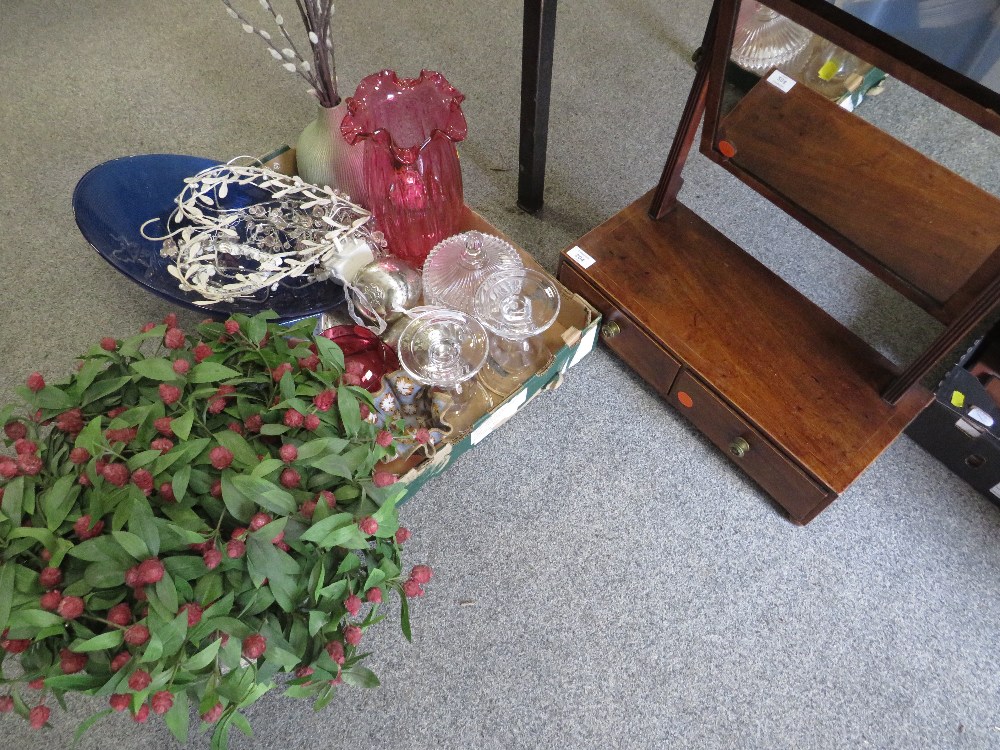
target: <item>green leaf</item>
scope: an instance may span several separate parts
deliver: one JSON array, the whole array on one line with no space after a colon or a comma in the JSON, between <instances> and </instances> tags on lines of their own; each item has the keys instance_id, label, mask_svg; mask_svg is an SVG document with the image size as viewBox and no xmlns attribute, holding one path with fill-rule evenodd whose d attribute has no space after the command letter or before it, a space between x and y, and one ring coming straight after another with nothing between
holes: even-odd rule
<instances>
[{"instance_id":1,"label":"green leaf","mask_svg":"<svg viewBox=\"0 0 1000 750\"><path fill-rule=\"evenodd\" d=\"M338 576L356 569L360 568L361 562L358 556L353 552L348 554L344 557L336 572Z\"/></svg>"},{"instance_id":2,"label":"green leaf","mask_svg":"<svg viewBox=\"0 0 1000 750\"><path fill-rule=\"evenodd\" d=\"M48 530L55 531L61 525L72 508L82 488L78 484L74 475L70 474L60 478L47 490L40 496L39 503L46 520Z\"/></svg>"},{"instance_id":3,"label":"green leaf","mask_svg":"<svg viewBox=\"0 0 1000 750\"><path fill-rule=\"evenodd\" d=\"M23 628L38 629L56 626L62 626L64 622L62 617L54 613L39 609L21 609L11 613L8 622L9 629Z\"/></svg>"},{"instance_id":4,"label":"green leaf","mask_svg":"<svg viewBox=\"0 0 1000 750\"><path fill-rule=\"evenodd\" d=\"M81 723L74 732L73 743L75 745L89 729L101 720L114 712L110 707L101 711L96 712Z\"/></svg>"},{"instance_id":5,"label":"green leaf","mask_svg":"<svg viewBox=\"0 0 1000 750\"><path fill-rule=\"evenodd\" d=\"M310 637L315 637L329 621L330 615L324 611L318 610L310 610L308 620L308 629Z\"/></svg>"},{"instance_id":6,"label":"green leaf","mask_svg":"<svg viewBox=\"0 0 1000 750\"><path fill-rule=\"evenodd\" d=\"M172 613L177 612L178 608L178 599L175 585L172 578L169 573L164 573L163 577L155 586L156 594L159 599L165 608Z\"/></svg>"},{"instance_id":7,"label":"green leaf","mask_svg":"<svg viewBox=\"0 0 1000 750\"><path fill-rule=\"evenodd\" d=\"M8 536L9 540L21 538L30 538L41 543L47 549L52 550L56 548L57 544L56 538L50 530L30 527L20 527L14 529Z\"/></svg>"},{"instance_id":8,"label":"green leaf","mask_svg":"<svg viewBox=\"0 0 1000 750\"><path fill-rule=\"evenodd\" d=\"M386 580L386 574L381 570L375 567L369 574L364 584L363 589L365 591L378 586Z\"/></svg>"},{"instance_id":9,"label":"green leaf","mask_svg":"<svg viewBox=\"0 0 1000 750\"><path fill-rule=\"evenodd\" d=\"M248 737L253 738L253 733L252 728L245 716L239 713L233 713L232 724ZM239 703L241 707L245 707L256 701L264 693L271 689L269 685L260 685L257 689L263 688L263 692L258 695L249 696Z\"/></svg>"},{"instance_id":10,"label":"green leaf","mask_svg":"<svg viewBox=\"0 0 1000 750\"><path fill-rule=\"evenodd\" d=\"M412 638L409 613L409 608L406 596L401 596L401 609L400 620L402 632L407 641L412 642Z\"/></svg>"},{"instance_id":11,"label":"green leaf","mask_svg":"<svg viewBox=\"0 0 1000 750\"><path fill-rule=\"evenodd\" d=\"M81 398L80 406L86 406L112 393L117 392L126 385L132 382L132 376L125 376L108 380L100 380L95 382L86 390Z\"/></svg>"},{"instance_id":12,"label":"green leaf","mask_svg":"<svg viewBox=\"0 0 1000 750\"><path fill-rule=\"evenodd\" d=\"M70 648L72 651L80 653L99 651L116 647L123 642L123 630L112 630L73 644Z\"/></svg>"},{"instance_id":13,"label":"green leaf","mask_svg":"<svg viewBox=\"0 0 1000 750\"><path fill-rule=\"evenodd\" d=\"M346 439L334 437L326 437L313 439L298 448L298 461L305 461L327 453L339 453L349 444Z\"/></svg>"},{"instance_id":14,"label":"green leaf","mask_svg":"<svg viewBox=\"0 0 1000 750\"><path fill-rule=\"evenodd\" d=\"M251 475L254 477L265 477L281 468L285 465L285 462L279 459L269 458L262 461L252 470Z\"/></svg>"},{"instance_id":15,"label":"green leaf","mask_svg":"<svg viewBox=\"0 0 1000 750\"><path fill-rule=\"evenodd\" d=\"M191 429L193 425L194 414L194 410L189 410L181 416L171 421L171 429L177 438L186 441L189 437Z\"/></svg>"},{"instance_id":16,"label":"green leaf","mask_svg":"<svg viewBox=\"0 0 1000 750\"><path fill-rule=\"evenodd\" d=\"M221 481L223 501L229 513L242 523L248 523L252 515L257 512L257 505L233 483L238 476L232 470L226 470L222 476Z\"/></svg>"},{"instance_id":17,"label":"green leaf","mask_svg":"<svg viewBox=\"0 0 1000 750\"><path fill-rule=\"evenodd\" d=\"M185 497L190 479L192 468L190 464L186 464L177 471L171 479L171 483L174 495L177 502L181 502Z\"/></svg>"},{"instance_id":18,"label":"green leaf","mask_svg":"<svg viewBox=\"0 0 1000 750\"><path fill-rule=\"evenodd\" d=\"M126 567L131 566L135 562L118 544L110 535L102 535L76 545L67 552L72 557L90 562L106 562L109 558Z\"/></svg>"},{"instance_id":19,"label":"green leaf","mask_svg":"<svg viewBox=\"0 0 1000 750\"><path fill-rule=\"evenodd\" d=\"M140 376L151 380L160 381L172 381L178 379L178 374L173 370L172 361L162 357L133 361L129 367Z\"/></svg>"},{"instance_id":20,"label":"green leaf","mask_svg":"<svg viewBox=\"0 0 1000 750\"><path fill-rule=\"evenodd\" d=\"M47 688L58 690L67 690L82 691L91 690L101 686L104 682L104 678L88 674L74 674L72 675L59 675L46 677L45 682Z\"/></svg>"},{"instance_id":21,"label":"green leaf","mask_svg":"<svg viewBox=\"0 0 1000 750\"><path fill-rule=\"evenodd\" d=\"M181 691L174 694L174 702L172 707L164 716L164 720L168 728L180 744L187 744L189 729L189 700L186 692Z\"/></svg>"},{"instance_id":22,"label":"green leaf","mask_svg":"<svg viewBox=\"0 0 1000 750\"><path fill-rule=\"evenodd\" d=\"M190 371L188 375L188 381L192 383L210 383L237 377L241 374L238 371L216 362L204 361L194 366Z\"/></svg>"},{"instance_id":23,"label":"green leaf","mask_svg":"<svg viewBox=\"0 0 1000 750\"><path fill-rule=\"evenodd\" d=\"M75 404L74 399L68 394L56 387L52 386L46 386L34 394L33 401L37 407L43 409L58 410L60 411L72 408Z\"/></svg>"},{"instance_id":24,"label":"green leaf","mask_svg":"<svg viewBox=\"0 0 1000 750\"><path fill-rule=\"evenodd\" d=\"M356 665L350 669L342 672L342 676L345 683L359 687L372 689L377 687L381 684L375 673L368 669L359 665Z\"/></svg>"},{"instance_id":25,"label":"green leaf","mask_svg":"<svg viewBox=\"0 0 1000 750\"><path fill-rule=\"evenodd\" d=\"M285 372L282 376L279 382L279 389L283 400L288 400L296 398L296 389L294 377L290 372Z\"/></svg>"},{"instance_id":26,"label":"green leaf","mask_svg":"<svg viewBox=\"0 0 1000 750\"><path fill-rule=\"evenodd\" d=\"M0 632L6 629L11 611L14 590L15 566L13 563L3 563L0 567Z\"/></svg>"},{"instance_id":27,"label":"green leaf","mask_svg":"<svg viewBox=\"0 0 1000 750\"><path fill-rule=\"evenodd\" d=\"M221 638L215 638L208 646L185 660L182 666L184 670L195 672L209 665L215 658L221 645Z\"/></svg>"},{"instance_id":28,"label":"green leaf","mask_svg":"<svg viewBox=\"0 0 1000 750\"><path fill-rule=\"evenodd\" d=\"M130 471L132 471L147 466L161 457L161 451L155 449L140 452L130 457L126 463Z\"/></svg>"},{"instance_id":29,"label":"green leaf","mask_svg":"<svg viewBox=\"0 0 1000 750\"><path fill-rule=\"evenodd\" d=\"M128 529L142 540L147 548L150 555L155 557L159 554L160 544L159 534L154 520L151 508L145 498L136 498L131 514L128 520ZM137 487L136 492L140 492Z\"/></svg>"},{"instance_id":30,"label":"green leaf","mask_svg":"<svg viewBox=\"0 0 1000 750\"><path fill-rule=\"evenodd\" d=\"M253 344L258 345L261 343L267 333L267 326L266 321L254 315L248 323L246 327L247 337Z\"/></svg>"},{"instance_id":31,"label":"green leaf","mask_svg":"<svg viewBox=\"0 0 1000 750\"><path fill-rule=\"evenodd\" d=\"M24 476L18 476L6 484L4 494L0 508L7 517L16 525L20 525L23 508L24 482Z\"/></svg>"},{"instance_id":32,"label":"green leaf","mask_svg":"<svg viewBox=\"0 0 1000 750\"><path fill-rule=\"evenodd\" d=\"M331 686L327 685L326 689L323 691L313 705L314 711L318 712L325 708L332 700L336 694L336 689Z\"/></svg>"},{"instance_id":33,"label":"green leaf","mask_svg":"<svg viewBox=\"0 0 1000 750\"><path fill-rule=\"evenodd\" d=\"M169 657L176 653L182 646L186 638L188 618L186 611L180 613L164 627L158 629L158 632L163 642L163 657Z\"/></svg>"},{"instance_id":34,"label":"green leaf","mask_svg":"<svg viewBox=\"0 0 1000 750\"><path fill-rule=\"evenodd\" d=\"M342 385L338 387L338 393L337 406L343 422L344 428L348 435L353 436L357 434L362 422L360 412L359 402L353 391L347 386Z\"/></svg>"},{"instance_id":35,"label":"green leaf","mask_svg":"<svg viewBox=\"0 0 1000 750\"><path fill-rule=\"evenodd\" d=\"M327 549L334 547L343 547L349 549L363 549L368 547L367 536L353 523L334 530L320 541L317 546Z\"/></svg>"},{"instance_id":36,"label":"green leaf","mask_svg":"<svg viewBox=\"0 0 1000 750\"><path fill-rule=\"evenodd\" d=\"M260 506L275 513L285 515L293 513L298 509L294 498L290 493L271 482L262 478L246 475L237 475L232 478L232 483L242 494Z\"/></svg>"},{"instance_id":37,"label":"green leaf","mask_svg":"<svg viewBox=\"0 0 1000 750\"><path fill-rule=\"evenodd\" d=\"M82 447L92 454L96 454L103 446L102 416L98 416L91 420L77 436L73 447Z\"/></svg>"},{"instance_id":38,"label":"green leaf","mask_svg":"<svg viewBox=\"0 0 1000 750\"><path fill-rule=\"evenodd\" d=\"M139 561L145 560L151 556L148 548L143 540L135 534L125 531L112 531L111 535L125 551L132 557Z\"/></svg>"},{"instance_id":39,"label":"green leaf","mask_svg":"<svg viewBox=\"0 0 1000 750\"><path fill-rule=\"evenodd\" d=\"M317 543L328 535L331 531L354 523L354 518L352 513L340 513L325 518L309 527L300 537L301 540Z\"/></svg>"},{"instance_id":40,"label":"green leaf","mask_svg":"<svg viewBox=\"0 0 1000 750\"><path fill-rule=\"evenodd\" d=\"M319 597L324 598L330 598L338 601L342 599L347 592L348 583L347 579L340 579L324 587L317 592Z\"/></svg>"},{"instance_id":41,"label":"green leaf","mask_svg":"<svg viewBox=\"0 0 1000 750\"><path fill-rule=\"evenodd\" d=\"M92 589L107 589L124 585L124 569L113 562L109 560L102 562L94 562L88 565L84 573L84 580Z\"/></svg>"},{"instance_id":42,"label":"green leaf","mask_svg":"<svg viewBox=\"0 0 1000 750\"><path fill-rule=\"evenodd\" d=\"M261 426L260 434L270 436L279 435L289 431L291 429L287 426L282 424L265 424Z\"/></svg>"},{"instance_id":43,"label":"green leaf","mask_svg":"<svg viewBox=\"0 0 1000 750\"><path fill-rule=\"evenodd\" d=\"M232 452L236 462L250 468L258 463L257 453L243 437L237 433L227 429L214 433L214 438L218 443Z\"/></svg>"},{"instance_id":44,"label":"green leaf","mask_svg":"<svg viewBox=\"0 0 1000 750\"><path fill-rule=\"evenodd\" d=\"M345 361L343 352L339 346L325 337L317 336L312 339L316 345L319 356L323 362L337 371L342 372L345 366Z\"/></svg>"}]
</instances>

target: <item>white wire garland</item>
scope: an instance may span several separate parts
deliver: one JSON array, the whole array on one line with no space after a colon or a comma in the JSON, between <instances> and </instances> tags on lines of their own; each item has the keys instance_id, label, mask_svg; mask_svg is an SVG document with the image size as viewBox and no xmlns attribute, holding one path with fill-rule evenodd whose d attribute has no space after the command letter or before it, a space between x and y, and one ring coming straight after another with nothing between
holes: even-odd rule
<instances>
[{"instance_id":1,"label":"white wire garland","mask_svg":"<svg viewBox=\"0 0 1000 750\"><path fill-rule=\"evenodd\" d=\"M194 303L206 306L255 296L292 279L304 285L334 278L348 283L338 272L352 253L365 249L377 257L386 242L381 232L370 229L371 214L334 190L306 183L296 176L287 176L263 167L236 164L246 156L231 162L209 168L185 180L185 187L175 201L177 206L166 221L166 234L158 237L147 234L147 227L161 218L150 219L139 228L144 238L162 242L161 255L172 260L167 270L178 280L180 288L203 297ZM224 209L223 202L235 185L265 192L265 199L240 208Z\"/></svg>"}]
</instances>

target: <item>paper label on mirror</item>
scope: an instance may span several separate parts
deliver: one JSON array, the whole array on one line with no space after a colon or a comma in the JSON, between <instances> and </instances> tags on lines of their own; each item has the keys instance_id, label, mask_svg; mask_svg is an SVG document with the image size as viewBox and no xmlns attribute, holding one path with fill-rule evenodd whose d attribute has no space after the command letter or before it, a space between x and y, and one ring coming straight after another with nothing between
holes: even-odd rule
<instances>
[{"instance_id":1,"label":"paper label on mirror","mask_svg":"<svg viewBox=\"0 0 1000 750\"><path fill-rule=\"evenodd\" d=\"M567 255L580 265L582 268L586 269L593 265L596 261L595 259L578 246L575 246L567 251Z\"/></svg>"},{"instance_id":2,"label":"paper label on mirror","mask_svg":"<svg viewBox=\"0 0 1000 750\"><path fill-rule=\"evenodd\" d=\"M787 93L795 86L796 82L795 80L775 69L766 80L771 84L785 93Z\"/></svg>"}]
</instances>

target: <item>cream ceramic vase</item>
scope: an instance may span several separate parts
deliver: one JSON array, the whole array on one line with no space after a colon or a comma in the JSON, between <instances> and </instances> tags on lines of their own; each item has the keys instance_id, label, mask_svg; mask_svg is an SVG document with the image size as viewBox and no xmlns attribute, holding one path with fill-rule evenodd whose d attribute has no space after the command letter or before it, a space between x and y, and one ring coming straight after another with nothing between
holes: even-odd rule
<instances>
[{"instance_id":1,"label":"cream ceramic vase","mask_svg":"<svg viewBox=\"0 0 1000 750\"><path fill-rule=\"evenodd\" d=\"M346 103L342 102L333 108L319 106L317 116L302 132L296 144L296 165L299 176L308 183L330 186L349 195L353 202L368 207L363 168L364 144L350 145L343 137L340 126L346 112Z\"/></svg>"}]
</instances>

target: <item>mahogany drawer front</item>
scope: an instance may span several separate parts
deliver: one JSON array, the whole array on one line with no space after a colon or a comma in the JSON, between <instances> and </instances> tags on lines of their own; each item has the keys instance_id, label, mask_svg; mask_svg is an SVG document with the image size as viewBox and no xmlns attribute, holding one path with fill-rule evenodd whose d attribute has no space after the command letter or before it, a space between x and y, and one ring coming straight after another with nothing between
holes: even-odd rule
<instances>
[{"instance_id":1,"label":"mahogany drawer front","mask_svg":"<svg viewBox=\"0 0 1000 750\"><path fill-rule=\"evenodd\" d=\"M670 394L670 402L677 409L780 504L796 523L807 523L836 497L834 493L811 479L789 458L772 445L755 429L689 372L685 370L677 377Z\"/></svg>"},{"instance_id":2,"label":"mahogany drawer front","mask_svg":"<svg viewBox=\"0 0 1000 750\"><path fill-rule=\"evenodd\" d=\"M591 303L602 314L601 340L647 382L666 398L675 379L681 368L680 362L659 345L628 316L617 307L573 266L564 260L560 265L557 277L566 287Z\"/></svg>"}]
</instances>

